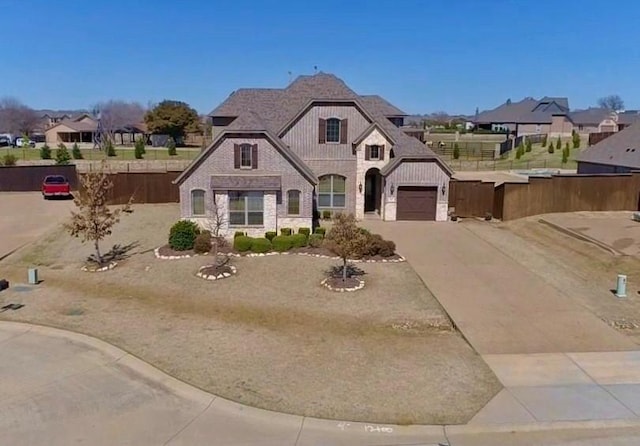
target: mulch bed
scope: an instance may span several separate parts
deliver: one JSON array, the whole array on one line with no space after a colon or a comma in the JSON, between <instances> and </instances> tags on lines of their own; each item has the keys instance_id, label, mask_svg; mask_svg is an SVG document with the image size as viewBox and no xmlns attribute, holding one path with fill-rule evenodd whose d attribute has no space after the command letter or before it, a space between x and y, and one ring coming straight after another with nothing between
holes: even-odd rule
<instances>
[{"instance_id":1,"label":"mulch bed","mask_svg":"<svg viewBox=\"0 0 640 446\"><path fill-rule=\"evenodd\" d=\"M360 283L358 279L354 277L350 277L345 280L341 278L332 278L327 278L327 284L334 288L353 288L357 287Z\"/></svg>"},{"instance_id":2,"label":"mulch bed","mask_svg":"<svg viewBox=\"0 0 640 446\"><path fill-rule=\"evenodd\" d=\"M286 252L290 254L302 254L322 256L333 258L337 257L336 255L326 248L322 247L317 248L307 247L293 248ZM374 256L366 256L359 260L367 261L367 260L379 262L384 260L389 261L398 261L403 259L400 255L394 254L393 256L383 257L378 255ZM253 253L250 251L240 252L236 250L231 246L230 245L219 249L219 253L230 254L244 256Z\"/></svg>"},{"instance_id":3,"label":"mulch bed","mask_svg":"<svg viewBox=\"0 0 640 446\"><path fill-rule=\"evenodd\" d=\"M166 257L173 256L193 256L197 254L195 252L192 248L191 250L179 251L172 249L168 244L159 248L158 253L162 256L168 256Z\"/></svg>"},{"instance_id":4,"label":"mulch bed","mask_svg":"<svg viewBox=\"0 0 640 446\"><path fill-rule=\"evenodd\" d=\"M199 271L201 274L206 275L212 275L217 276L221 274L227 273L232 274L234 273L231 268L230 266L224 265L222 266L211 266L203 268Z\"/></svg>"}]
</instances>

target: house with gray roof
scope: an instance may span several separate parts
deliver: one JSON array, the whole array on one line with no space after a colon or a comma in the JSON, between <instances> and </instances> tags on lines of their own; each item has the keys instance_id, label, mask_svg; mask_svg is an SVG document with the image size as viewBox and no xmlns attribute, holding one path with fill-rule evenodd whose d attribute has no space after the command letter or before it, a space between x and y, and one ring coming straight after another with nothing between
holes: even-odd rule
<instances>
[{"instance_id":1,"label":"house with gray roof","mask_svg":"<svg viewBox=\"0 0 640 446\"><path fill-rule=\"evenodd\" d=\"M633 170L640 170L640 122L636 122L581 152L577 158L579 174L625 173L631 172Z\"/></svg>"},{"instance_id":2,"label":"house with gray roof","mask_svg":"<svg viewBox=\"0 0 640 446\"><path fill-rule=\"evenodd\" d=\"M401 129L406 114L378 95L358 95L340 79L329 73L299 77L283 89L238 89L209 114L213 126L214 140L175 181L179 185L182 218L193 220L204 226L216 215L223 216L222 234L229 236L239 230L255 236L283 228L311 227L320 213L352 213L361 219L367 216L384 220L447 220L449 182L452 172L438 156L418 140L405 134Z\"/></svg>"},{"instance_id":3,"label":"house with gray roof","mask_svg":"<svg viewBox=\"0 0 640 446\"><path fill-rule=\"evenodd\" d=\"M509 100L494 109L479 113L473 120L474 125L480 128L490 130L505 130L516 136L550 133L553 115L563 115L569 112L569 106L568 99L563 97L545 97L538 99L528 97L516 102Z\"/></svg>"}]
</instances>

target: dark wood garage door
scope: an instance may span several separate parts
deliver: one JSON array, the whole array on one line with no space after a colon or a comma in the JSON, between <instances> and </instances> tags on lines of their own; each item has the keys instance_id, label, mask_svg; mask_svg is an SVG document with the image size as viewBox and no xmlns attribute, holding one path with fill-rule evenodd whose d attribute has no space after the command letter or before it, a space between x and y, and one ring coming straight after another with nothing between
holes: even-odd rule
<instances>
[{"instance_id":1,"label":"dark wood garage door","mask_svg":"<svg viewBox=\"0 0 640 446\"><path fill-rule=\"evenodd\" d=\"M418 187L400 186L397 192L397 220L435 220L436 216L437 187Z\"/></svg>"}]
</instances>

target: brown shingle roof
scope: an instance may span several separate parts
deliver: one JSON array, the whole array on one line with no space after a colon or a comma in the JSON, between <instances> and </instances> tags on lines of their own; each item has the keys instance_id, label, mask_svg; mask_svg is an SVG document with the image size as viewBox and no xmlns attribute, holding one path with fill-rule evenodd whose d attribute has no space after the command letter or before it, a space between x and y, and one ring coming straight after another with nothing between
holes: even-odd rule
<instances>
[{"instance_id":1,"label":"brown shingle roof","mask_svg":"<svg viewBox=\"0 0 640 446\"><path fill-rule=\"evenodd\" d=\"M579 154L577 158L578 162L584 162L617 166L621 166L640 169L640 123L636 123L588 148Z\"/></svg>"}]
</instances>

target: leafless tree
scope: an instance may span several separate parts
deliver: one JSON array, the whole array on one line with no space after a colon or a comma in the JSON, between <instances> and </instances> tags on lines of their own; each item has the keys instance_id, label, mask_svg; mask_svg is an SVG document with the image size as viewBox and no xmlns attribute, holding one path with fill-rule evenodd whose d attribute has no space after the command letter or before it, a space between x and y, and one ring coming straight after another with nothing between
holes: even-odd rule
<instances>
[{"instance_id":1,"label":"leafless tree","mask_svg":"<svg viewBox=\"0 0 640 446\"><path fill-rule=\"evenodd\" d=\"M137 125L144 122L145 108L137 102L128 102L120 100L111 100L97 104L93 109L99 112L103 130L108 138L114 143L114 136L116 131L127 126Z\"/></svg>"},{"instance_id":2,"label":"leafless tree","mask_svg":"<svg viewBox=\"0 0 640 446\"><path fill-rule=\"evenodd\" d=\"M25 105L15 98L10 97L0 98L0 131L5 131L20 135L29 134L33 132L39 124L40 118L34 110Z\"/></svg>"},{"instance_id":3,"label":"leafless tree","mask_svg":"<svg viewBox=\"0 0 640 446\"><path fill-rule=\"evenodd\" d=\"M215 261L217 266L221 266L227 263L229 260L228 256L224 255L220 258L219 258L218 254L220 246L224 242L224 238L220 234L221 230L227 222L226 215L214 201L212 213L204 224L206 230L210 231L212 236L212 250L210 251Z\"/></svg>"},{"instance_id":4,"label":"leafless tree","mask_svg":"<svg viewBox=\"0 0 640 446\"><path fill-rule=\"evenodd\" d=\"M614 111L618 112L619 111L624 110L624 101L619 95L615 94L600 98L598 101L598 105L602 108L605 108Z\"/></svg>"},{"instance_id":5,"label":"leafless tree","mask_svg":"<svg viewBox=\"0 0 640 446\"><path fill-rule=\"evenodd\" d=\"M114 209L108 208L108 192L113 187L113 183L106 172L104 161L99 170L90 172L80 176L81 188L74 202L78 210L71 212L72 217L70 222L64 226L72 236L81 237L83 243L89 241L93 242L95 253L93 257L99 265L103 265L103 256L100 250L99 243L102 239L111 234L113 226L119 222L121 213L131 211L131 200L121 207Z\"/></svg>"}]
</instances>

